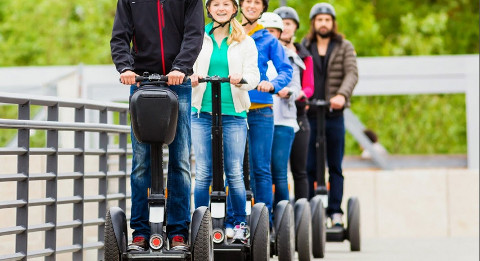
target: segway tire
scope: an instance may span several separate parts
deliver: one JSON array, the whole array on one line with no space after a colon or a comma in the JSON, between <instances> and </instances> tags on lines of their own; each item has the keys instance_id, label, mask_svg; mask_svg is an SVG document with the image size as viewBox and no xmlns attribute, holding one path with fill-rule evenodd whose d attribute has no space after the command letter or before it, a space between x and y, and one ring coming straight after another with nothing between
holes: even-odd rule
<instances>
[{"instance_id":1,"label":"segway tire","mask_svg":"<svg viewBox=\"0 0 480 261\"><path fill-rule=\"evenodd\" d=\"M316 196L310 200L310 204L312 212L312 252L314 258L324 258L325 251L326 235L326 226L325 228L326 221L325 216L325 212L322 201L320 196Z\"/></svg>"},{"instance_id":2,"label":"segway tire","mask_svg":"<svg viewBox=\"0 0 480 261\"><path fill-rule=\"evenodd\" d=\"M358 198L353 197L348 200L347 207L347 234L350 244L351 251L360 251L361 247L360 226L360 206Z\"/></svg>"},{"instance_id":3,"label":"segway tire","mask_svg":"<svg viewBox=\"0 0 480 261\"><path fill-rule=\"evenodd\" d=\"M312 220L310 206L306 198L301 199L297 200L294 207L296 220L294 221L299 224L296 227L296 248L298 255L298 261L309 261L314 258L312 258L312 228L311 224Z\"/></svg>"},{"instance_id":4,"label":"segway tire","mask_svg":"<svg viewBox=\"0 0 480 261\"><path fill-rule=\"evenodd\" d=\"M113 227L113 224L111 216L110 210L108 210L106 216L106 221L104 231L104 261L117 261L121 260L121 255L122 253L120 252L119 245L117 241Z\"/></svg>"},{"instance_id":5,"label":"segway tire","mask_svg":"<svg viewBox=\"0 0 480 261\"><path fill-rule=\"evenodd\" d=\"M251 255L253 261L268 261L270 257L269 240L269 216L267 207L262 203L258 203L253 206L252 211L250 218L251 224Z\"/></svg>"},{"instance_id":6,"label":"segway tire","mask_svg":"<svg viewBox=\"0 0 480 261\"><path fill-rule=\"evenodd\" d=\"M281 218L281 221L277 231L276 241L278 258L279 261L290 261L294 259L295 249L295 227L293 207L287 200L283 201L286 205L282 216L277 218ZM282 202L278 203L281 204Z\"/></svg>"},{"instance_id":7,"label":"segway tire","mask_svg":"<svg viewBox=\"0 0 480 261\"><path fill-rule=\"evenodd\" d=\"M210 212L207 207L198 207L194 212L192 219L192 247L191 245L192 260L197 261L205 261L214 259L212 231L212 224Z\"/></svg>"}]
</instances>

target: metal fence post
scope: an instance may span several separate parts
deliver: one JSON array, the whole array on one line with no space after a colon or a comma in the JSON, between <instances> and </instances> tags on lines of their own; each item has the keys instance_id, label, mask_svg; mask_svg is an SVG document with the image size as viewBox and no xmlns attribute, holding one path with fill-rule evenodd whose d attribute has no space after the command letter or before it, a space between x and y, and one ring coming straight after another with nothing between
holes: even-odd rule
<instances>
[{"instance_id":1,"label":"metal fence post","mask_svg":"<svg viewBox=\"0 0 480 261\"><path fill-rule=\"evenodd\" d=\"M99 149L103 150L106 152L99 156L99 171L106 175L99 179L99 195L105 199L98 203L98 212L99 218L103 218L104 221L106 217L107 201L107 180L108 167L107 163L108 157L107 151L108 145L108 136L107 132L99 132ZM108 114L107 109L99 110L99 123L108 123ZM104 224L98 225L98 240L103 242L104 238ZM98 250L98 260L102 260L104 253L104 248Z\"/></svg>"},{"instance_id":2,"label":"metal fence post","mask_svg":"<svg viewBox=\"0 0 480 261\"><path fill-rule=\"evenodd\" d=\"M123 177L119 178L119 193L121 193L126 196L127 195L127 191L126 186L128 174L127 173L127 134L125 133L120 133L119 136L119 145L120 149L122 149L126 152L119 155L119 171L124 171L125 175ZM127 125L127 112L120 112L119 115L119 124L122 125ZM126 211L126 197L123 197L123 198L119 200L119 207Z\"/></svg>"},{"instance_id":3,"label":"metal fence post","mask_svg":"<svg viewBox=\"0 0 480 261\"><path fill-rule=\"evenodd\" d=\"M76 130L75 133L75 148L81 150L80 154L74 156L74 172L82 174L79 178L74 181L74 197L78 197L79 200L73 205L73 219L80 222L78 226L73 229L73 245L80 248L80 249L72 254L73 260L80 261L83 259L83 253L82 246L83 248L84 218L84 195L85 159L85 131ZM83 106L75 109L75 122L85 122L85 107Z\"/></svg>"},{"instance_id":4,"label":"metal fence post","mask_svg":"<svg viewBox=\"0 0 480 261\"><path fill-rule=\"evenodd\" d=\"M53 254L45 258L45 260L50 261L56 260L56 252L57 232L56 228L57 222L57 205L58 193L57 189L58 177L58 151L59 147L58 136L58 130L55 129L47 131L47 148L52 148L56 151L53 154L47 155L47 161L46 172L49 173L54 174L55 177L46 181L46 198L54 199L53 203L45 207L45 223L49 223L53 225L53 228L45 232L45 248L53 250ZM47 121L58 121L59 115L58 104L48 107Z\"/></svg>"},{"instance_id":5,"label":"metal fence post","mask_svg":"<svg viewBox=\"0 0 480 261\"><path fill-rule=\"evenodd\" d=\"M16 235L16 253L20 253L26 255L19 260L26 260L28 240L28 219L29 183L29 177L30 175L29 170L30 142L30 131L27 127L23 129L18 129L18 147L27 149L26 153L18 156L17 165L17 172L26 176L26 179L17 182L17 200L23 201L23 204L17 208L16 215L16 225L25 229ZM18 120L30 120L30 101L18 105Z\"/></svg>"}]
</instances>

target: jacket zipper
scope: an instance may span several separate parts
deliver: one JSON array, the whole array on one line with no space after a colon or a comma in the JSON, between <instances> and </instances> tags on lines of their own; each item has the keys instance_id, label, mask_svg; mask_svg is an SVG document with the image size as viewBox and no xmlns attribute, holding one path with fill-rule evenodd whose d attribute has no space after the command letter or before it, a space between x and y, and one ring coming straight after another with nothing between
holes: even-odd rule
<instances>
[{"instance_id":1,"label":"jacket zipper","mask_svg":"<svg viewBox=\"0 0 480 261\"><path fill-rule=\"evenodd\" d=\"M157 2L157 9L158 19L159 29L160 43L162 59L162 63L163 75L167 74L166 73L165 66L164 53L163 34L163 29L165 25L163 9L163 1L159 0Z\"/></svg>"}]
</instances>

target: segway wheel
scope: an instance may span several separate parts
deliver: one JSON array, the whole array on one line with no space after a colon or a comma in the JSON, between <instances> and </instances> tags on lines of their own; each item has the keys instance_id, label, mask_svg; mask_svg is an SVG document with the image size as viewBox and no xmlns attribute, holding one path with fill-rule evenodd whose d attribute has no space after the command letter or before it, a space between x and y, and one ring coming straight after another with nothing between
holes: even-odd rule
<instances>
[{"instance_id":1,"label":"segway wheel","mask_svg":"<svg viewBox=\"0 0 480 261\"><path fill-rule=\"evenodd\" d=\"M311 210L309 205L307 199L303 198L296 201L294 209L295 213L296 233L296 248L298 255L298 261L309 261L314 258L312 258L312 228L311 224L312 220L311 215Z\"/></svg>"},{"instance_id":2,"label":"segway wheel","mask_svg":"<svg viewBox=\"0 0 480 261\"><path fill-rule=\"evenodd\" d=\"M276 241L278 258L279 261L290 261L294 259L295 249L295 228L293 207L289 202L285 200L278 203L279 204L286 204L285 209L282 216L279 217L275 216L275 218L281 218L281 221L277 231Z\"/></svg>"},{"instance_id":3,"label":"segway wheel","mask_svg":"<svg viewBox=\"0 0 480 261\"><path fill-rule=\"evenodd\" d=\"M121 252L116 238L111 215L110 210L106 213L106 220L104 232L105 235L104 240L104 260L107 261L117 261L121 260Z\"/></svg>"},{"instance_id":4,"label":"segway wheel","mask_svg":"<svg viewBox=\"0 0 480 261\"><path fill-rule=\"evenodd\" d=\"M270 257L269 240L269 216L267 207L262 203L258 203L253 206L252 211L250 218L251 224L251 255L253 261L268 261Z\"/></svg>"},{"instance_id":5,"label":"segway wheel","mask_svg":"<svg viewBox=\"0 0 480 261\"><path fill-rule=\"evenodd\" d=\"M312 252L314 258L323 258L325 253L326 233L326 221L325 212L322 201L320 196L316 196L310 200L310 205L312 212Z\"/></svg>"},{"instance_id":6,"label":"segway wheel","mask_svg":"<svg viewBox=\"0 0 480 261\"><path fill-rule=\"evenodd\" d=\"M192 260L197 261L213 260L214 256L212 230L212 224L210 212L207 207L198 207L194 212L192 219L192 244L191 248L192 256Z\"/></svg>"},{"instance_id":7,"label":"segway wheel","mask_svg":"<svg viewBox=\"0 0 480 261\"><path fill-rule=\"evenodd\" d=\"M358 198L353 197L348 200L347 207L347 220L348 224L347 230L347 234L350 244L351 251L360 251L361 247L360 226L360 206Z\"/></svg>"}]
</instances>

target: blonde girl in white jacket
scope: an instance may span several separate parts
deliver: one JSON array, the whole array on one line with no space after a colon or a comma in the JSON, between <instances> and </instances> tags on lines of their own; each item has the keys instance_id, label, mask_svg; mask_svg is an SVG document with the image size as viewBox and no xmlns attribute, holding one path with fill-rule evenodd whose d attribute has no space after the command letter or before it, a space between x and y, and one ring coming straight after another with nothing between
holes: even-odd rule
<instances>
[{"instance_id":1,"label":"blonde girl in white jacket","mask_svg":"<svg viewBox=\"0 0 480 261\"><path fill-rule=\"evenodd\" d=\"M253 39L246 35L241 25L234 19L238 10L238 0L206 0L207 15L214 21L205 26L205 32L202 49L193 68L195 73L190 77L193 89L192 94L192 142L196 156L195 199L195 208L202 206L209 206L209 188L212 182L212 142L211 128L212 96L210 83L198 83L198 79L207 76L230 77L230 83L223 83L221 87L221 102L223 133L224 168L229 192L227 206L227 216L225 223L227 237L233 238L237 242L246 242L249 235L246 220L245 206L246 202L246 192L243 180L243 162L247 131L247 123L246 118L250 102L248 91L255 88L258 84L260 76L257 64L257 49ZM238 84L242 78L246 80L247 84Z\"/></svg>"}]
</instances>

